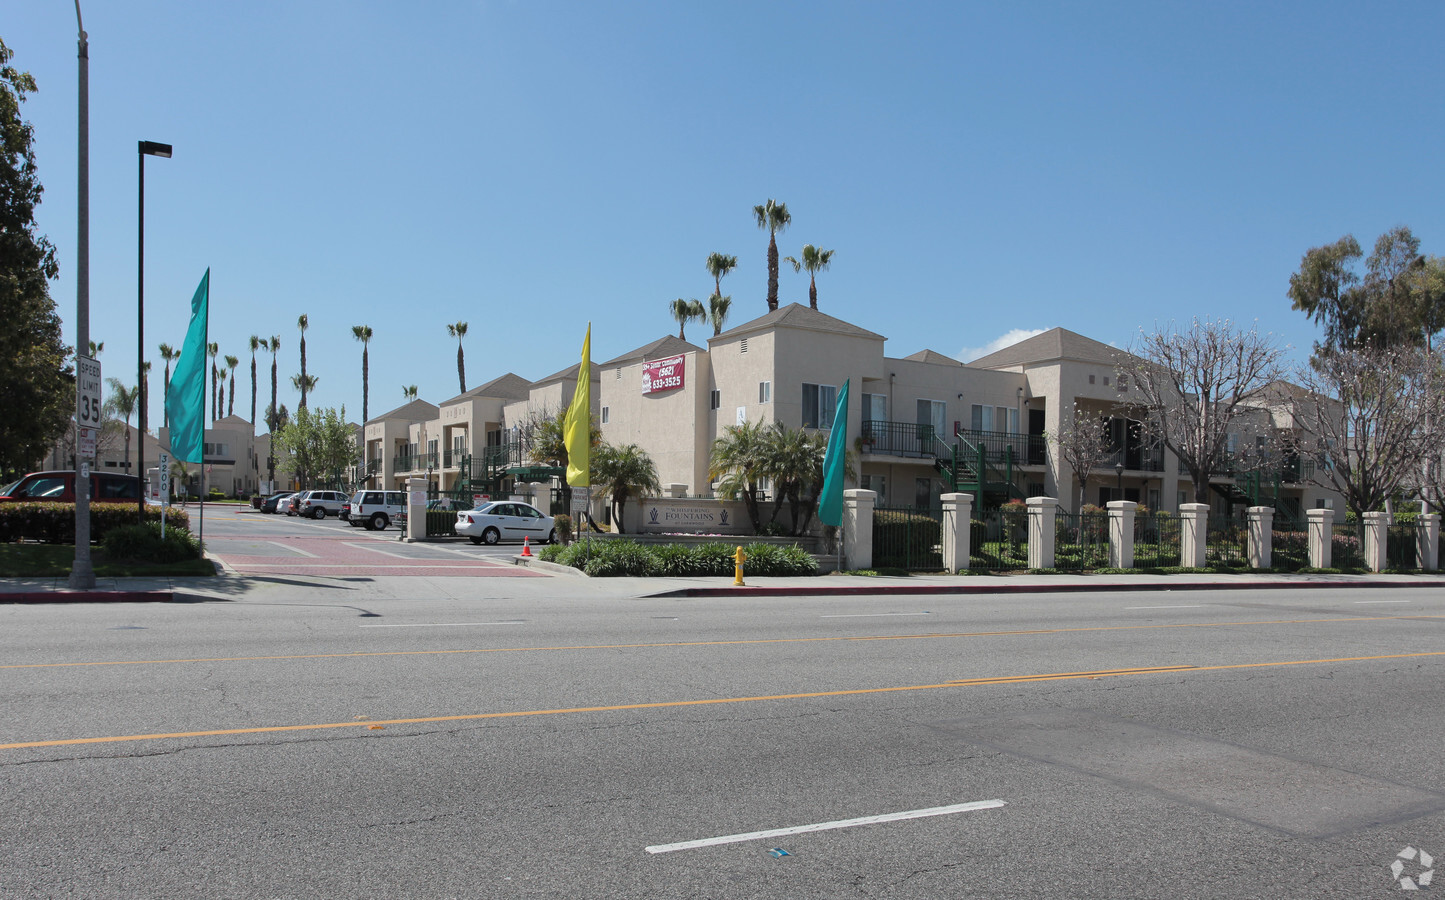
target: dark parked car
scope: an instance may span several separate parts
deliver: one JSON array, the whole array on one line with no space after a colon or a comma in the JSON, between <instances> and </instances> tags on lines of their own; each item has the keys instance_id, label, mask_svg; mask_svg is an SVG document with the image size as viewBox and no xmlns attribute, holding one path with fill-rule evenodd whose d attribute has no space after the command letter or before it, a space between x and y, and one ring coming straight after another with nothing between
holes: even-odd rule
<instances>
[{"instance_id":1,"label":"dark parked car","mask_svg":"<svg viewBox=\"0 0 1445 900\"><path fill-rule=\"evenodd\" d=\"M259 510L263 513L274 514L278 512L278 503L288 499L292 496L292 492L284 492L271 495L261 505Z\"/></svg>"}]
</instances>

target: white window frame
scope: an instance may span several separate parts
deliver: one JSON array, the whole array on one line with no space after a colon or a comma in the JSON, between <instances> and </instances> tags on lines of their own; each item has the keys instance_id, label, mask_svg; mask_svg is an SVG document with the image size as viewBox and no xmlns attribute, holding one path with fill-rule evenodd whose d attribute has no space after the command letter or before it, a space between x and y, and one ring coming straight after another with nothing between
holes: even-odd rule
<instances>
[{"instance_id":1,"label":"white window frame","mask_svg":"<svg viewBox=\"0 0 1445 900\"><path fill-rule=\"evenodd\" d=\"M759 381L759 404L766 404L771 402L771 381Z\"/></svg>"}]
</instances>

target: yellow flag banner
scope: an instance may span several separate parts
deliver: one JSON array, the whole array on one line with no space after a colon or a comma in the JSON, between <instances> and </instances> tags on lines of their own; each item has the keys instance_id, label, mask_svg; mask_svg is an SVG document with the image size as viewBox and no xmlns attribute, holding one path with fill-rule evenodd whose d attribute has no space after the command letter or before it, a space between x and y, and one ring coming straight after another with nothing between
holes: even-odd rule
<instances>
[{"instance_id":1,"label":"yellow flag banner","mask_svg":"<svg viewBox=\"0 0 1445 900\"><path fill-rule=\"evenodd\" d=\"M565 447L568 455L566 478L569 486L582 487L590 485L590 435L591 431L590 348L590 321L581 351L581 358L574 395L565 417L563 431Z\"/></svg>"}]
</instances>

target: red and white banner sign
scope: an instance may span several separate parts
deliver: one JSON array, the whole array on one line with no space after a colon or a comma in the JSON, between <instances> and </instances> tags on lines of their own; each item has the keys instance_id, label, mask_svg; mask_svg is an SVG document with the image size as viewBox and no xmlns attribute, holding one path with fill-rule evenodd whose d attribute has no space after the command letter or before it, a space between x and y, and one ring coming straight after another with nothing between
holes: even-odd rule
<instances>
[{"instance_id":1,"label":"red and white banner sign","mask_svg":"<svg viewBox=\"0 0 1445 900\"><path fill-rule=\"evenodd\" d=\"M642 393L647 394L681 388L685 385L685 357L681 355L664 359L644 363L642 377Z\"/></svg>"}]
</instances>

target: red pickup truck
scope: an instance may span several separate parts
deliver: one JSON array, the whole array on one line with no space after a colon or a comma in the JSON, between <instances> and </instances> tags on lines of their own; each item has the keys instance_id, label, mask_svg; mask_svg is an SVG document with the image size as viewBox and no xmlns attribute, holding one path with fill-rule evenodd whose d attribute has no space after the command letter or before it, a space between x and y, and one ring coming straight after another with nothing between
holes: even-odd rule
<instances>
[{"instance_id":1,"label":"red pickup truck","mask_svg":"<svg viewBox=\"0 0 1445 900\"><path fill-rule=\"evenodd\" d=\"M75 502L75 472L65 470L36 472L27 475L0 495L0 502L40 501ZM90 477L90 499L97 502L136 502L140 495L139 480L136 476L116 473L93 473Z\"/></svg>"}]
</instances>

